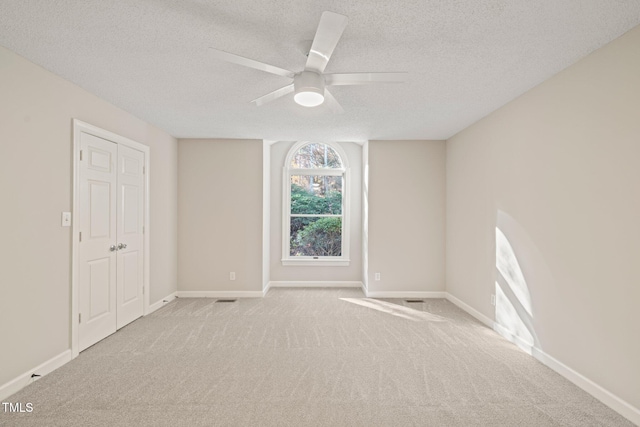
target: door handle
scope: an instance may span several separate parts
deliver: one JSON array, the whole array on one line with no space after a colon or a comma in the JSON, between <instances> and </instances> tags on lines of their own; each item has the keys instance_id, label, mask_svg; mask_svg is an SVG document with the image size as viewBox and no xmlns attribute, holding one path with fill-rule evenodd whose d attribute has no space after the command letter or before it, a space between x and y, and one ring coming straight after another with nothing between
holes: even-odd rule
<instances>
[{"instance_id":1,"label":"door handle","mask_svg":"<svg viewBox=\"0 0 640 427\"><path fill-rule=\"evenodd\" d=\"M110 251L112 252L117 250L117 249L116 245L111 245L109 248Z\"/></svg>"},{"instance_id":2,"label":"door handle","mask_svg":"<svg viewBox=\"0 0 640 427\"><path fill-rule=\"evenodd\" d=\"M127 244L120 243L117 248L118 250L125 249L127 248Z\"/></svg>"}]
</instances>

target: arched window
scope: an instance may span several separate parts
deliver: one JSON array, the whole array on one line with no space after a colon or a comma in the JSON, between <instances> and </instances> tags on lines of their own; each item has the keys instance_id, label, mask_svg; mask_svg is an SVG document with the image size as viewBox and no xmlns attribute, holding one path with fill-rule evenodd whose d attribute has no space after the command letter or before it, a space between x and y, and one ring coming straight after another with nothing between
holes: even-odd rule
<instances>
[{"instance_id":1,"label":"arched window","mask_svg":"<svg viewBox=\"0 0 640 427\"><path fill-rule=\"evenodd\" d=\"M283 181L283 255L282 260L284 265L348 265L348 200L347 196L348 172L346 156L339 145L330 143L299 142L291 148L285 162Z\"/></svg>"}]
</instances>

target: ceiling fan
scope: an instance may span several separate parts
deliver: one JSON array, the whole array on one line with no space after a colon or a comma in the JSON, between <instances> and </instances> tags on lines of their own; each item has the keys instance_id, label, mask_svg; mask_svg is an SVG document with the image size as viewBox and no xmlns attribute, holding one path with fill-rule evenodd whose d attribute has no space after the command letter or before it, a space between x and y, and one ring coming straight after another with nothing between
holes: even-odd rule
<instances>
[{"instance_id":1,"label":"ceiling fan","mask_svg":"<svg viewBox=\"0 0 640 427\"><path fill-rule=\"evenodd\" d=\"M348 85L361 85L379 83L399 83L404 82L407 73L397 72L352 73L327 74L323 73L340 38L347 24L347 17L333 12L325 11L322 15L314 38L309 51L307 61L303 71L295 72L212 48L213 55L218 59L285 77L292 78L293 82L268 94L250 101L258 107L294 91L294 99L297 104L307 107L315 107L327 101L327 105L333 112L340 113L344 111L325 86Z\"/></svg>"}]
</instances>

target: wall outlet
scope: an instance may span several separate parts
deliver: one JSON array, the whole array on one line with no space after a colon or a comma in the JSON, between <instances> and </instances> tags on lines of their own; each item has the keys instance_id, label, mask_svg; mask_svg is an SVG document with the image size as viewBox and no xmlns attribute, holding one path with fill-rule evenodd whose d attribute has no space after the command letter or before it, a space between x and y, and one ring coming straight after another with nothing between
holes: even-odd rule
<instances>
[{"instance_id":1,"label":"wall outlet","mask_svg":"<svg viewBox=\"0 0 640 427\"><path fill-rule=\"evenodd\" d=\"M496 298L495 294L491 294L491 305L494 306L496 305Z\"/></svg>"},{"instance_id":2,"label":"wall outlet","mask_svg":"<svg viewBox=\"0 0 640 427\"><path fill-rule=\"evenodd\" d=\"M236 276L235 272L230 272L230 280L236 280Z\"/></svg>"},{"instance_id":3,"label":"wall outlet","mask_svg":"<svg viewBox=\"0 0 640 427\"><path fill-rule=\"evenodd\" d=\"M381 274L379 273L375 273L374 278L375 281L380 281L381 279Z\"/></svg>"}]
</instances>

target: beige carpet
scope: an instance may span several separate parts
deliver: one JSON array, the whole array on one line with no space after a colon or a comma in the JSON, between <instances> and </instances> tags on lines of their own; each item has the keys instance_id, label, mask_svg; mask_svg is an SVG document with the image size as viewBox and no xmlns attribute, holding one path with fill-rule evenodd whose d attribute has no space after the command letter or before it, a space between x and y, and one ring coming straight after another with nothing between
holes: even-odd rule
<instances>
[{"instance_id":1,"label":"beige carpet","mask_svg":"<svg viewBox=\"0 0 640 427\"><path fill-rule=\"evenodd\" d=\"M241 299L234 303L217 303L212 299L178 299L151 315L137 321L82 353L78 358L5 400L33 404L34 412L25 414L0 414L1 426L206 426L225 425L256 426L628 426L632 424L445 300L427 300L423 303L407 303L400 300L366 300L358 289L272 289L264 299Z\"/></svg>"}]
</instances>

